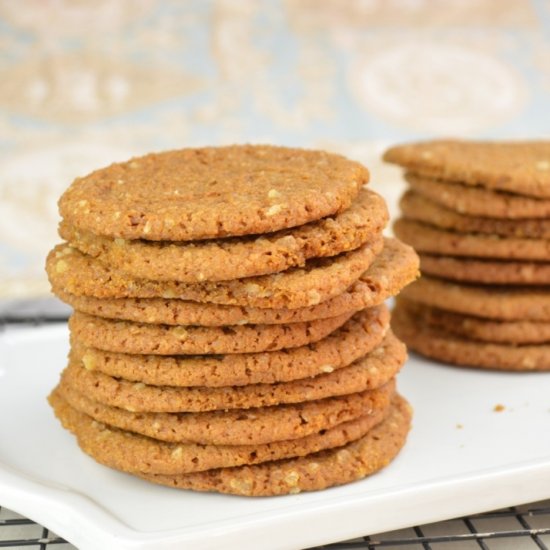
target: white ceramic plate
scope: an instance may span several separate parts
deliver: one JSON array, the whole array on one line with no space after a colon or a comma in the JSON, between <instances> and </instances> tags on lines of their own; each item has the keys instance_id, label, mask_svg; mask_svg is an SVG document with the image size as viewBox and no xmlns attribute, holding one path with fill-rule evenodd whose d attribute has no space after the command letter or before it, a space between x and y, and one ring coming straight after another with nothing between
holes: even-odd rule
<instances>
[{"instance_id":1,"label":"white ceramic plate","mask_svg":"<svg viewBox=\"0 0 550 550\"><path fill-rule=\"evenodd\" d=\"M50 326L32 329L9 329L0 334L0 504L39 521L83 550L102 548L163 550L180 548L207 549L296 549L550 497L550 374L518 374L478 371L444 366L412 357L399 378L401 391L415 408L414 426L405 449L387 469L365 480L325 491L273 498L248 498L186 492L157 486L102 467L80 452L73 437L59 426L45 400L65 362L68 335L65 326ZM500 413L493 410L498 404L505 407Z\"/></svg>"}]
</instances>

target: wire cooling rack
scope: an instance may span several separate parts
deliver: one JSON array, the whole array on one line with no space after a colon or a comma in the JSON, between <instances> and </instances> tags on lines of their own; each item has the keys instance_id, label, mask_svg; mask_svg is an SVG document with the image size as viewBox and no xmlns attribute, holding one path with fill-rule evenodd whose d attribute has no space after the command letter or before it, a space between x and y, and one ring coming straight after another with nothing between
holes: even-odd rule
<instances>
[{"instance_id":1,"label":"wire cooling rack","mask_svg":"<svg viewBox=\"0 0 550 550\"><path fill-rule=\"evenodd\" d=\"M440 522L361 537L355 539L310 548L306 550L373 550L377 549L392 550L404 549L409 550L529 550L550 550L550 500L530 504L506 508L495 511ZM0 548L45 550L49 549L74 550L74 546L45 527L2 506L2 496L0 493ZM65 313L28 315L21 312L0 315L0 330L8 325L20 324L37 326L50 323L67 321Z\"/></svg>"},{"instance_id":2,"label":"wire cooling rack","mask_svg":"<svg viewBox=\"0 0 550 550\"><path fill-rule=\"evenodd\" d=\"M546 550L550 548L550 500L522 506L506 508L496 511L420 526L379 534L312 548L307 550L373 550L377 549L392 550L402 549L409 550L468 550L472 549L495 550ZM5 508L0 508L0 548L32 548L38 550L56 549L75 550L74 546L47 529Z\"/></svg>"}]
</instances>

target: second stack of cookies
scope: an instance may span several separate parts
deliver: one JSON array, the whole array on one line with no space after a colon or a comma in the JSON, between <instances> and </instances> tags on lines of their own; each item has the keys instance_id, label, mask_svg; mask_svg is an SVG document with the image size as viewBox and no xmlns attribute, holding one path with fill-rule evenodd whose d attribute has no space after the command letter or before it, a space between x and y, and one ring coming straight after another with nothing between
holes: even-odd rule
<instances>
[{"instance_id":1,"label":"second stack of cookies","mask_svg":"<svg viewBox=\"0 0 550 550\"><path fill-rule=\"evenodd\" d=\"M407 403L395 393L395 377L407 356L403 344L389 331L389 314L383 302L416 277L417 260L413 250L396 240L385 240L381 233L388 219L384 200L364 187L369 175L362 166L335 155L281 148L244 146L177 151L144 157L102 170L75 182L61 200L61 235L66 241L51 252L46 266L54 292L76 310L70 321L71 349L68 366L49 400L60 419L76 436L82 449L103 464L169 486L250 495L274 495L317 489L363 477L388 463L403 445L411 417Z\"/></svg>"},{"instance_id":2,"label":"second stack of cookies","mask_svg":"<svg viewBox=\"0 0 550 550\"><path fill-rule=\"evenodd\" d=\"M394 147L386 153L385 159L405 167L409 188L401 200L402 218L393 226L396 234L420 253L422 277L403 292L395 312L395 329L410 348L428 356L447 362L478 367L525 371L550 369L550 218L550 142L493 142L436 141Z\"/></svg>"}]
</instances>

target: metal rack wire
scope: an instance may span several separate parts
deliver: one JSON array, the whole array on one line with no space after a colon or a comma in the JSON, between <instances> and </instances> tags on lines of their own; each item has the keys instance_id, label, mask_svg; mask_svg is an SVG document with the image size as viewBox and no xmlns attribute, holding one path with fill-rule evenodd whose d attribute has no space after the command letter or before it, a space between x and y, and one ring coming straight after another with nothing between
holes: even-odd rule
<instances>
[{"instance_id":1,"label":"metal rack wire","mask_svg":"<svg viewBox=\"0 0 550 550\"><path fill-rule=\"evenodd\" d=\"M550 500L528 505L506 508L500 510L422 526L416 526L404 529L311 548L307 550L360 550L393 549L404 548L408 550L466 550L478 548L485 550L548 550L550 546ZM39 525L0 506L0 548L33 548L41 550L53 549L60 550L72 550L76 548L46 528Z\"/></svg>"},{"instance_id":2,"label":"metal rack wire","mask_svg":"<svg viewBox=\"0 0 550 550\"><path fill-rule=\"evenodd\" d=\"M515 506L499 510L421 526L414 526L409 528L357 538L352 540L313 547L306 550L396 550L403 547L409 550L468 550L472 549L493 550L550 550L550 500L527 505ZM20 548L74 550L74 546L45 527L2 507L0 493L0 548L16 549ZM0 316L0 332L5 326L17 324L37 326L67 320L64 315L40 315L30 316L13 314Z\"/></svg>"},{"instance_id":3,"label":"metal rack wire","mask_svg":"<svg viewBox=\"0 0 550 550\"><path fill-rule=\"evenodd\" d=\"M523 506L511 507L499 510L421 526L415 526L407 529L363 537L359 539L317 547L307 550L350 550L354 549L369 550L395 548L399 547L432 550L438 549L453 550L480 548L484 550L513 549L533 549L548 550L550 543L550 500Z\"/></svg>"},{"instance_id":4,"label":"metal rack wire","mask_svg":"<svg viewBox=\"0 0 550 550\"><path fill-rule=\"evenodd\" d=\"M28 547L44 550L55 547L61 549L70 549L75 548L62 538L51 532L45 527L40 526L31 520L18 515L7 509L0 507L0 548L9 548L13 549L17 548Z\"/></svg>"}]
</instances>

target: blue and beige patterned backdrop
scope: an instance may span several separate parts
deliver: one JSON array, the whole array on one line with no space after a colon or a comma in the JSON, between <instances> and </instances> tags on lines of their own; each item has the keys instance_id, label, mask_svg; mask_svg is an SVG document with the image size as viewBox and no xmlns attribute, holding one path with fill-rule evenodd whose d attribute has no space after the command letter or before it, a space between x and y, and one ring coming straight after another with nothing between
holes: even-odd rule
<instances>
[{"instance_id":1,"label":"blue and beige patterned backdrop","mask_svg":"<svg viewBox=\"0 0 550 550\"><path fill-rule=\"evenodd\" d=\"M267 142L338 150L365 162L373 171L373 185L393 201L400 191L398 171L379 163L379 154L389 143L441 135L510 138L537 136L550 137L550 0L195 0L0 0L0 297L43 296L49 289L43 273L43 257L56 239L56 199L77 174L147 151L195 145L241 142Z\"/></svg>"}]
</instances>

